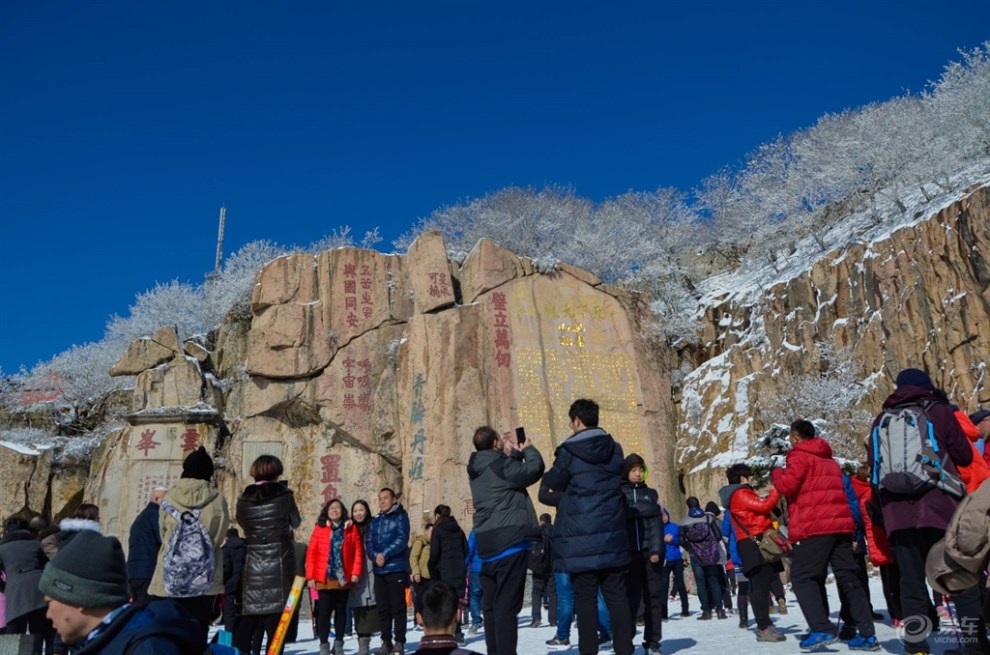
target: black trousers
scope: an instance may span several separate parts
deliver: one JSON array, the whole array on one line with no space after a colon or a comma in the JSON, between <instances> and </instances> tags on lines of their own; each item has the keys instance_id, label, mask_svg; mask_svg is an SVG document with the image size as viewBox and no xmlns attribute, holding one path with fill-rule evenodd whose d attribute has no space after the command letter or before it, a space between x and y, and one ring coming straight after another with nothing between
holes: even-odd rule
<instances>
[{"instance_id":1,"label":"black trousers","mask_svg":"<svg viewBox=\"0 0 990 655\"><path fill-rule=\"evenodd\" d=\"M753 615L758 629L764 629L772 625L769 613L771 590L771 584L774 578L780 579L771 564L763 564L752 569L749 573L748 591L749 599L753 609ZM742 588L745 583L739 582L740 590L738 605L741 616L746 600Z\"/></svg>"},{"instance_id":2,"label":"black trousers","mask_svg":"<svg viewBox=\"0 0 990 655\"><path fill-rule=\"evenodd\" d=\"M380 622L382 643L386 645L395 644L404 644L406 640L406 632L407 610L405 598L405 591L408 585L409 572L398 572L375 576L374 583L375 595Z\"/></svg>"},{"instance_id":3,"label":"black trousers","mask_svg":"<svg viewBox=\"0 0 990 655\"><path fill-rule=\"evenodd\" d=\"M598 606L597 595L600 588L612 625L612 643L616 655L633 655L633 612L630 608L627 590L627 567L618 567L571 574L574 595L575 611L578 625L579 655L596 655L598 651Z\"/></svg>"},{"instance_id":4,"label":"black trousers","mask_svg":"<svg viewBox=\"0 0 990 655\"><path fill-rule=\"evenodd\" d=\"M857 565L857 575L863 588L872 614L873 610L869 588L869 578L865 554L858 554L854 553L854 560ZM848 598L843 590L839 587L840 613L840 619L844 625L854 625Z\"/></svg>"},{"instance_id":5,"label":"black trousers","mask_svg":"<svg viewBox=\"0 0 990 655\"><path fill-rule=\"evenodd\" d=\"M869 603L859 579L851 545L851 534L829 534L809 537L796 542L792 550L791 579L792 587L806 621L811 631L835 635L838 629L830 621L826 599L825 583L830 564L838 586L848 599L853 622L861 636L867 637L875 634ZM923 561L920 570L923 578L924 568Z\"/></svg>"},{"instance_id":6,"label":"black trousers","mask_svg":"<svg viewBox=\"0 0 990 655\"><path fill-rule=\"evenodd\" d=\"M900 571L900 584L901 606L905 619L916 616L931 617L934 613L925 578L925 564L928 553L935 542L944 536L944 531L931 528L912 528L893 532L890 537L894 558ZM958 616L960 646L964 649L990 652L986 636L986 627L981 612L980 591L978 582L974 587L952 596ZM931 649L927 639L904 644L907 651L929 653Z\"/></svg>"},{"instance_id":7,"label":"black trousers","mask_svg":"<svg viewBox=\"0 0 990 655\"><path fill-rule=\"evenodd\" d=\"M242 615L238 619L233 641L233 646L244 653L255 653L259 651L261 639L254 640L256 632L267 634L267 643L270 644L276 631L282 613L273 613L258 615Z\"/></svg>"},{"instance_id":8,"label":"black trousers","mask_svg":"<svg viewBox=\"0 0 990 655\"><path fill-rule=\"evenodd\" d=\"M892 619L901 620L904 618L901 602L900 589L900 572L896 563L879 566L882 587L888 610Z\"/></svg>"},{"instance_id":9,"label":"black trousers","mask_svg":"<svg viewBox=\"0 0 990 655\"><path fill-rule=\"evenodd\" d=\"M483 618L487 655L517 655L518 629L517 617L523 604L529 552L525 550L500 559L483 563L480 578L483 593L482 598Z\"/></svg>"},{"instance_id":10,"label":"black trousers","mask_svg":"<svg viewBox=\"0 0 990 655\"><path fill-rule=\"evenodd\" d=\"M316 626L319 643L323 644L329 642L330 627L332 616L336 641L343 641L346 622L346 611L350 589L329 589L317 591L319 600Z\"/></svg>"},{"instance_id":11,"label":"black trousers","mask_svg":"<svg viewBox=\"0 0 990 655\"><path fill-rule=\"evenodd\" d=\"M638 551L631 553L632 561L629 566L626 582L630 610L635 611L643 603L644 635L644 641L648 644L659 644L662 637L662 613L666 605L666 599L662 589L661 575L665 564L662 559L655 563L650 562L648 553Z\"/></svg>"},{"instance_id":12,"label":"black trousers","mask_svg":"<svg viewBox=\"0 0 990 655\"><path fill-rule=\"evenodd\" d=\"M668 614L667 609L667 604L669 596L669 583L672 574L674 581L674 588L679 595L681 604L681 609L682 613L688 612L688 596L684 579L684 563L682 559L666 560L662 568L661 575L661 595L664 603L661 612L662 617L666 618Z\"/></svg>"},{"instance_id":13,"label":"black trousers","mask_svg":"<svg viewBox=\"0 0 990 655\"><path fill-rule=\"evenodd\" d=\"M534 574L531 576L532 586L531 598L532 610L532 619L539 622L542 618L543 597L545 593L549 598L547 614L550 623L555 624L557 620L557 605L556 582L552 572L548 577L538 576Z\"/></svg>"}]
</instances>

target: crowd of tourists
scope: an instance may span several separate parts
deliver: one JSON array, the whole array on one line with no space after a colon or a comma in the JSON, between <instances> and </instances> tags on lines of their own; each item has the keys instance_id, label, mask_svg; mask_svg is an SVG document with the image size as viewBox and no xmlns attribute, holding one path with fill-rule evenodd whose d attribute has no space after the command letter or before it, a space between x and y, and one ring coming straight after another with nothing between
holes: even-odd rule
<instances>
[{"instance_id":1,"label":"crowd of tourists","mask_svg":"<svg viewBox=\"0 0 990 655\"><path fill-rule=\"evenodd\" d=\"M250 466L251 483L238 496L233 516L214 482L214 461L202 446L183 461L181 478L167 489L158 487L130 527L127 558L118 539L102 535L98 507L86 503L53 528L40 519L8 518L0 548L6 632L30 635L32 653L87 655L98 653L169 654L210 652L211 628L219 619L235 650L247 654L280 652L279 643L299 617L285 624L284 611L297 577L306 579L320 655L344 655L346 635L355 635L357 655L402 655L410 630L421 630L417 652L466 655L465 634L484 633L485 653L516 655L526 587L530 581L531 628L543 625L543 610L555 632L545 649L569 648L575 622L579 655L610 648L618 655L633 655L638 640L644 655L661 655L664 621L692 616L686 581L696 588L698 621L735 620L759 642L785 644L771 614L787 614L784 580L788 581L808 628L796 645L809 653L842 641L849 650L879 651L874 622L885 619L900 629L906 653L931 653L930 635L949 614L949 602L925 584L933 548L938 555L937 590L951 585L952 619L959 623L958 654L990 653L983 616L985 574L972 577L943 554L942 539L961 500L990 476L990 465L979 447L990 434L990 410L966 415L919 369L904 369L865 441L864 466L846 474L810 420L792 422L785 466L773 468L765 489L757 489L754 469L742 462L728 467L717 501L688 497L684 506L665 505L649 485L647 461L637 453L628 454L599 423L599 406L590 399L575 400L568 412L572 433L557 446L550 468L523 432L501 434L487 425L476 429L467 468L473 511L467 535L445 503L434 507L431 520L413 537L409 517L393 488L380 489L374 512L368 500L329 499L311 529L303 528L293 492L283 480L283 463L273 455L260 456ZM866 562L879 569L888 618L873 609ZM830 570L838 589L840 621L833 624L825 586ZM557 515L536 513L529 489Z\"/></svg>"}]
</instances>

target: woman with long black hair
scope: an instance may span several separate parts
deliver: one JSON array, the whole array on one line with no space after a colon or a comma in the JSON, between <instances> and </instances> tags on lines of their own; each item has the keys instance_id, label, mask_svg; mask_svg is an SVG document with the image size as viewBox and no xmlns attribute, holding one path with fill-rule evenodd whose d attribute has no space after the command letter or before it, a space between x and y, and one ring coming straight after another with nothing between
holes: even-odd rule
<instances>
[{"instance_id":1,"label":"woman with long black hair","mask_svg":"<svg viewBox=\"0 0 990 655\"><path fill-rule=\"evenodd\" d=\"M380 629L374 589L374 577L372 561L366 553L361 559L362 572L358 581L351 587L348 600L348 608L351 609L354 623L354 629L358 636L358 655L369 655L371 636ZM351 510L351 521L363 543L371 521L371 510L367 501L359 499L353 503Z\"/></svg>"}]
</instances>

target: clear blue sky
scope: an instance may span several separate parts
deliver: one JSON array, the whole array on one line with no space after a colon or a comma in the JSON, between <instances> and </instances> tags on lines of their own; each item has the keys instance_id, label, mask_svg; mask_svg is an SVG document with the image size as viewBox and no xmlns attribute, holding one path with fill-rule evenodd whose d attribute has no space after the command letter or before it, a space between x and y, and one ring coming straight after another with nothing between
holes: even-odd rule
<instances>
[{"instance_id":1,"label":"clear blue sky","mask_svg":"<svg viewBox=\"0 0 990 655\"><path fill-rule=\"evenodd\" d=\"M227 253L257 238L306 245L346 223L359 235L378 225L389 248L393 239L435 208L511 185L563 184L593 199L669 185L689 192L701 179L780 133L808 126L821 115L923 88L957 52L990 39L990 4L985 0L857 2L733 2L425 1L386 3L366 2L0 2L0 217L4 274L0 275L0 367L9 374L78 344L99 339L111 313L125 314L136 293L173 278L198 283L213 264L218 208L228 206Z\"/></svg>"}]
</instances>

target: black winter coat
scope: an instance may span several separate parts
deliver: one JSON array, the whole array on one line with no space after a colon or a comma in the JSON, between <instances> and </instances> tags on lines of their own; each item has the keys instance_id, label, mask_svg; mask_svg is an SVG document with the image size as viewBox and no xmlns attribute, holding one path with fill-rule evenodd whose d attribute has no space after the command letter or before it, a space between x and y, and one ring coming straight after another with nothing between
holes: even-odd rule
<instances>
[{"instance_id":1,"label":"black winter coat","mask_svg":"<svg viewBox=\"0 0 990 655\"><path fill-rule=\"evenodd\" d=\"M431 580L444 582L453 588L459 598L464 597L467 571L465 561L467 554L467 543L466 536L454 517L447 517L440 520L433 528L428 565Z\"/></svg>"},{"instance_id":2,"label":"black winter coat","mask_svg":"<svg viewBox=\"0 0 990 655\"><path fill-rule=\"evenodd\" d=\"M46 606L44 596L38 588L43 569L48 561L39 542L26 530L15 530L6 535L0 542L0 569L6 573L6 580L4 593L6 598L6 614L8 622L32 611Z\"/></svg>"},{"instance_id":3,"label":"black winter coat","mask_svg":"<svg viewBox=\"0 0 990 655\"><path fill-rule=\"evenodd\" d=\"M526 488L538 482L544 470L543 460L538 450L530 445L520 451L514 451L510 457L497 450L478 451L471 454L467 468L474 507L473 526L478 554L483 558L489 558L511 547L540 539L540 530L534 507Z\"/></svg>"},{"instance_id":4,"label":"black winter coat","mask_svg":"<svg viewBox=\"0 0 990 655\"><path fill-rule=\"evenodd\" d=\"M570 436L556 449L554 465L543 477L539 498L541 502L558 508L553 536L554 566L571 574L624 566L631 561L626 526L626 505L621 488L624 459L622 448L607 432L597 427L582 430Z\"/></svg>"},{"instance_id":5,"label":"black winter coat","mask_svg":"<svg viewBox=\"0 0 990 655\"><path fill-rule=\"evenodd\" d=\"M153 576L158 559L159 552L162 544L159 519L160 507L157 503L149 502L147 506L141 511L131 525L128 538L127 573L129 580L150 580Z\"/></svg>"},{"instance_id":6,"label":"black winter coat","mask_svg":"<svg viewBox=\"0 0 990 655\"><path fill-rule=\"evenodd\" d=\"M662 525L660 517L661 511L657 492L642 483L634 484L627 481L622 484L622 491L625 498L627 513L627 531L630 550L643 552L649 556L655 554L662 556L665 552L662 540Z\"/></svg>"},{"instance_id":7,"label":"black winter coat","mask_svg":"<svg viewBox=\"0 0 990 655\"><path fill-rule=\"evenodd\" d=\"M246 557L246 541L239 537L229 538L222 547L224 592L225 600L240 605L240 585Z\"/></svg>"},{"instance_id":8,"label":"black winter coat","mask_svg":"<svg viewBox=\"0 0 990 655\"><path fill-rule=\"evenodd\" d=\"M248 486L238 499L236 507L236 520L243 530L246 543L246 554L241 583L242 587L241 614L246 615L277 614L281 612L292 584L296 569L292 531L301 524L301 518L292 493L282 481Z\"/></svg>"}]
</instances>

